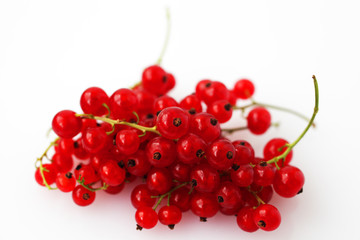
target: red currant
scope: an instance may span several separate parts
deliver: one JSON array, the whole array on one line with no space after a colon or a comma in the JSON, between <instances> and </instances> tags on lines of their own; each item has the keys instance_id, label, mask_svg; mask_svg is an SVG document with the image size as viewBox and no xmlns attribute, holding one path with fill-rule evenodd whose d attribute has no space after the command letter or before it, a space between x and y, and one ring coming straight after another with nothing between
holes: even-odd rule
<instances>
[{"instance_id":1,"label":"red currant","mask_svg":"<svg viewBox=\"0 0 360 240\"><path fill-rule=\"evenodd\" d=\"M149 141L149 142L146 147L146 152L148 160L150 164L156 167L165 167L169 166L175 161L176 155L176 147L175 143L171 140L167 139L163 137L156 137Z\"/></svg>"},{"instance_id":2,"label":"red currant","mask_svg":"<svg viewBox=\"0 0 360 240\"><path fill-rule=\"evenodd\" d=\"M271 116L269 112L265 108L261 107L257 107L253 109L252 109L247 117L247 125L249 130L254 134L260 135L261 134L265 133L271 125Z\"/></svg>"},{"instance_id":3,"label":"red currant","mask_svg":"<svg viewBox=\"0 0 360 240\"><path fill-rule=\"evenodd\" d=\"M230 120L231 119L233 110L231 104L227 101L229 100L218 100L220 101L216 101L209 105L207 109L207 112L213 115L220 123L224 123Z\"/></svg>"},{"instance_id":4,"label":"red currant","mask_svg":"<svg viewBox=\"0 0 360 240\"><path fill-rule=\"evenodd\" d=\"M137 228L138 230L142 230L142 228L149 229L154 228L158 221L158 216L156 212L150 207L144 206L140 206L137 210L135 214L135 219L137 223Z\"/></svg>"},{"instance_id":5,"label":"red currant","mask_svg":"<svg viewBox=\"0 0 360 240\"><path fill-rule=\"evenodd\" d=\"M275 139L271 139L265 146L263 151L265 160L269 160L280 155L286 151L288 147L285 147L286 144L290 144L284 139L280 138L273 138ZM283 166L281 167L288 165L292 158L293 153L292 150L291 150L285 158L285 161L282 161L282 160L278 162L279 166Z\"/></svg>"},{"instance_id":6,"label":"red currant","mask_svg":"<svg viewBox=\"0 0 360 240\"><path fill-rule=\"evenodd\" d=\"M87 89L83 92L83 93L80 100L80 105L84 113L88 114L92 114L97 116L101 116L107 114L108 110L102 105L104 104L109 105L109 98L108 96L103 89L96 87L91 87Z\"/></svg>"},{"instance_id":7,"label":"red currant","mask_svg":"<svg viewBox=\"0 0 360 240\"><path fill-rule=\"evenodd\" d=\"M239 98L242 99L249 99L254 94L255 88L253 84L250 80L246 79L241 79L235 83L234 90L235 95Z\"/></svg>"},{"instance_id":8,"label":"red currant","mask_svg":"<svg viewBox=\"0 0 360 240\"><path fill-rule=\"evenodd\" d=\"M55 116L52 121L52 128L53 130L59 137L64 138L72 138L77 135L80 131L81 130L82 122L80 117L75 116L76 113L72 111L68 110L65 110L58 112Z\"/></svg>"},{"instance_id":9,"label":"red currant","mask_svg":"<svg viewBox=\"0 0 360 240\"><path fill-rule=\"evenodd\" d=\"M167 192L171 189L172 185L172 179L171 174L169 170L165 168L153 168L148 174L146 180L147 186L150 191L155 195L159 195L163 194Z\"/></svg>"},{"instance_id":10,"label":"red currant","mask_svg":"<svg viewBox=\"0 0 360 240\"><path fill-rule=\"evenodd\" d=\"M120 165L120 164L113 160L108 160L102 164L99 170L100 178L101 176L102 181L111 186L116 186L122 184L125 179L125 171Z\"/></svg>"},{"instance_id":11,"label":"red currant","mask_svg":"<svg viewBox=\"0 0 360 240\"><path fill-rule=\"evenodd\" d=\"M304 175L300 169L296 167L292 166L286 166L277 171L276 172L273 185L274 187L275 192L279 194L280 196L288 198L293 197L302 191L303 186L305 181Z\"/></svg>"},{"instance_id":12,"label":"red currant","mask_svg":"<svg viewBox=\"0 0 360 240\"><path fill-rule=\"evenodd\" d=\"M266 231L272 231L278 228L281 222L281 217L280 213L277 208L272 205L268 204L263 204L261 205L255 209L253 216L254 223L258 225L259 228Z\"/></svg>"},{"instance_id":13,"label":"red currant","mask_svg":"<svg viewBox=\"0 0 360 240\"><path fill-rule=\"evenodd\" d=\"M237 215L237 223L240 228L244 231L249 232L254 232L258 230L259 228L255 222L254 221L254 212L255 210L251 207L247 206L249 207L245 207L240 210Z\"/></svg>"},{"instance_id":14,"label":"red currant","mask_svg":"<svg viewBox=\"0 0 360 240\"><path fill-rule=\"evenodd\" d=\"M182 212L181 211L177 206L171 205L169 206L164 206L160 209L158 214L159 220L162 224L167 225L168 225L170 229L174 229L174 225L178 224L181 220L182 216Z\"/></svg>"},{"instance_id":15,"label":"red currant","mask_svg":"<svg viewBox=\"0 0 360 240\"><path fill-rule=\"evenodd\" d=\"M176 145L176 150L178 158L180 161L186 164L192 164L200 162L200 160L205 156L206 146L206 142L196 135L191 133L189 133L179 139Z\"/></svg>"},{"instance_id":16,"label":"red currant","mask_svg":"<svg viewBox=\"0 0 360 240\"><path fill-rule=\"evenodd\" d=\"M218 172L210 166L206 164L201 164L196 166L191 170L190 177L193 187L198 191L201 192L213 192L219 187L220 181L220 177Z\"/></svg>"},{"instance_id":17,"label":"red currant","mask_svg":"<svg viewBox=\"0 0 360 240\"><path fill-rule=\"evenodd\" d=\"M202 193L196 192L198 193L194 193L190 201L191 210L195 215L199 216L201 221L207 221L207 218L215 216L219 209L219 206L215 195L211 193Z\"/></svg>"},{"instance_id":18,"label":"red currant","mask_svg":"<svg viewBox=\"0 0 360 240\"><path fill-rule=\"evenodd\" d=\"M132 205L136 208L138 208L141 206L146 206L151 207L155 204L156 200L156 198L153 198L151 197L152 195L146 184L140 184L133 189L131 193L131 201Z\"/></svg>"},{"instance_id":19,"label":"red currant","mask_svg":"<svg viewBox=\"0 0 360 240\"><path fill-rule=\"evenodd\" d=\"M56 180L56 184L57 188L63 192L70 192L74 190L76 185L76 181L71 172L66 172L68 173L59 173L57 176Z\"/></svg>"},{"instance_id":20,"label":"red currant","mask_svg":"<svg viewBox=\"0 0 360 240\"><path fill-rule=\"evenodd\" d=\"M181 137L187 133L189 128L189 115L182 109L178 107L169 107L164 109L160 112L160 113L157 118L156 127L157 129L163 137L170 139L177 139Z\"/></svg>"},{"instance_id":21,"label":"red currant","mask_svg":"<svg viewBox=\"0 0 360 240\"><path fill-rule=\"evenodd\" d=\"M80 185L79 185L73 190L72 195L73 200L77 205L82 206L87 206L93 203L95 199L96 195L96 193L87 189Z\"/></svg>"}]
</instances>

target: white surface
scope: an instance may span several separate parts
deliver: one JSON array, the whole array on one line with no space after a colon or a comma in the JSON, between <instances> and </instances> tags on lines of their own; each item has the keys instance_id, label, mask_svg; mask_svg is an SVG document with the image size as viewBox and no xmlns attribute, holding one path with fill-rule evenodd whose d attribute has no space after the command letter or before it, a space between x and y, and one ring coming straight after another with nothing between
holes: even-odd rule
<instances>
[{"instance_id":1,"label":"white surface","mask_svg":"<svg viewBox=\"0 0 360 240\"><path fill-rule=\"evenodd\" d=\"M359 1L284 1L209 1L42 1L0 1L0 150L2 191L0 201L0 239L170 239L314 239L360 239L358 227L360 211L359 203L360 163L358 154L360 65ZM34 181L34 162L50 141L45 136L54 114L61 109L80 110L79 99L83 90L90 86L100 86L110 94L118 88L130 86L139 79L143 68L155 62L161 49L165 32L164 6L170 6L173 23L170 43L163 62L164 69L174 73L177 79L177 87L172 93L176 100L193 91L196 81L205 78L221 80L230 87L239 77L249 77L257 84L255 99L293 108L310 116L313 108L313 95L312 74L317 74L320 90L320 109L316 122L318 127L310 131L295 149L293 164L298 166L304 171L306 178L304 193L293 199L274 199L273 203L281 210L283 220L279 230L270 233L259 231L251 235L238 229L234 218L219 214L207 223L201 223L190 213L185 214L184 219L172 232L160 224L153 230L140 232L135 230L134 211L129 200L130 186L119 196L99 194L94 204L86 208L74 206L70 195L41 188ZM278 135L290 140L295 139L305 126L304 122L290 115L272 111L273 119L281 121L281 128L271 130L263 136L255 137L243 132L255 146L259 154L266 141Z\"/></svg>"}]
</instances>

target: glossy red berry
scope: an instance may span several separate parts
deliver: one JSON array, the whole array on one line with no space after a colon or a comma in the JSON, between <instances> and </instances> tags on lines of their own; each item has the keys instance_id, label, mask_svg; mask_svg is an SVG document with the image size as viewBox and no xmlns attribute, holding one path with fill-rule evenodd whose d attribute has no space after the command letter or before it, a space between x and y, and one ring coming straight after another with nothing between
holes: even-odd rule
<instances>
[{"instance_id":1,"label":"glossy red berry","mask_svg":"<svg viewBox=\"0 0 360 240\"><path fill-rule=\"evenodd\" d=\"M280 155L286 151L288 147L285 147L286 144L290 144L284 139L280 138L273 138L275 139L271 139L265 146L263 151L264 157L267 160L269 160ZM293 153L292 149L286 157L284 163L283 160L278 161L278 165L281 167L288 165L292 158Z\"/></svg>"},{"instance_id":2,"label":"glossy red berry","mask_svg":"<svg viewBox=\"0 0 360 240\"><path fill-rule=\"evenodd\" d=\"M146 206L151 207L155 204L156 200L156 198L151 198L152 194L149 189L148 189L146 184L140 184L133 189L131 193L131 201L132 205L136 208L138 208L141 206Z\"/></svg>"},{"instance_id":3,"label":"glossy red berry","mask_svg":"<svg viewBox=\"0 0 360 240\"><path fill-rule=\"evenodd\" d=\"M206 154L207 160L210 165L216 169L221 170L226 170L230 168L233 164L235 157L235 149L232 143L229 141L225 139L219 139L210 144L207 149Z\"/></svg>"},{"instance_id":4,"label":"glossy red berry","mask_svg":"<svg viewBox=\"0 0 360 240\"><path fill-rule=\"evenodd\" d=\"M255 88L253 84L250 80L246 79L242 79L240 80L239 80L235 83L234 90L233 90L236 96L241 99L249 99L254 94Z\"/></svg>"},{"instance_id":5,"label":"glossy red berry","mask_svg":"<svg viewBox=\"0 0 360 240\"><path fill-rule=\"evenodd\" d=\"M129 130L125 129L120 131L116 134L116 146L117 146L120 153L125 155L129 155L133 154L139 149L140 143L140 139L136 131L134 130Z\"/></svg>"},{"instance_id":6,"label":"glossy red berry","mask_svg":"<svg viewBox=\"0 0 360 240\"><path fill-rule=\"evenodd\" d=\"M267 186L272 184L273 182L276 170L274 166L265 162L261 162L254 167L254 183L260 186Z\"/></svg>"},{"instance_id":7,"label":"glossy red berry","mask_svg":"<svg viewBox=\"0 0 360 240\"><path fill-rule=\"evenodd\" d=\"M134 90L134 92L137 98L138 102L138 109L137 107L138 112L143 113L153 113L154 111L154 104L156 97L157 96L149 92L144 89L137 89L139 90Z\"/></svg>"},{"instance_id":8,"label":"glossy red berry","mask_svg":"<svg viewBox=\"0 0 360 240\"><path fill-rule=\"evenodd\" d=\"M191 210L195 215L199 216L201 221L205 221L208 219L207 218L215 216L219 209L219 207L216 196L212 193L201 193L197 192L195 193L194 193L190 201L190 206Z\"/></svg>"},{"instance_id":9,"label":"glossy red berry","mask_svg":"<svg viewBox=\"0 0 360 240\"><path fill-rule=\"evenodd\" d=\"M170 139L177 139L183 136L188 132L189 126L189 115L182 109L178 107L169 107L164 109L163 109L160 113L157 118L156 127L157 129L163 137Z\"/></svg>"},{"instance_id":10,"label":"glossy red berry","mask_svg":"<svg viewBox=\"0 0 360 240\"><path fill-rule=\"evenodd\" d=\"M173 98L167 95L163 95L165 96L161 96L155 99L154 105L153 110L154 108L154 114L159 115L162 110L169 107L179 107L179 105L177 101Z\"/></svg>"},{"instance_id":11,"label":"glossy red berry","mask_svg":"<svg viewBox=\"0 0 360 240\"><path fill-rule=\"evenodd\" d=\"M182 100L180 102L180 107L186 110L192 115L196 113L202 112L202 107L200 99L194 94L192 94L187 96Z\"/></svg>"},{"instance_id":12,"label":"glossy red berry","mask_svg":"<svg viewBox=\"0 0 360 240\"><path fill-rule=\"evenodd\" d=\"M292 166L285 166L276 172L274 180L273 185L275 192L279 194L280 196L288 198L293 197L302 191L303 186L305 181L304 175L300 169L296 167Z\"/></svg>"},{"instance_id":13,"label":"glossy red berry","mask_svg":"<svg viewBox=\"0 0 360 240\"><path fill-rule=\"evenodd\" d=\"M166 73L167 79L166 88L166 92L167 92L174 88L176 84L176 81L174 76L172 76L174 75L170 73Z\"/></svg>"},{"instance_id":14,"label":"glossy red berry","mask_svg":"<svg viewBox=\"0 0 360 240\"><path fill-rule=\"evenodd\" d=\"M259 228L266 231L272 231L278 228L281 222L281 217L280 213L277 208L272 205L268 204L263 204L258 207L255 210L253 215L254 223L258 225Z\"/></svg>"},{"instance_id":15,"label":"glossy red berry","mask_svg":"<svg viewBox=\"0 0 360 240\"><path fill-rule=\"evenodd\" d=\"M153 168L147 175L146 182L148 189L155 195L159 195L163 194L167 192L171 189L172 185L172 178L171 174L169 170L165 168Z\"/></svg>"},{"instance_id":16,"label":"glossy red berry","mask_svg":"<svg viewBox=\"0 0 360 240\"><path fill-rule=\"evenodd\" d=\"M174 229L174 225L178 224L181 220L182 216L182 212L181 211L177 206L172 205L168 206L164 206L159 210L158 214L159 222L165 225L168 225L170 229Z\"/></svg>"},{"instance_id":17,"label":"glossy red berry","mask_svg":"<svg viewBox=\"0 0 360 240\"><path fill-rule=\"evenodd\" d=\"M56 145L54 146L55 152L60 154L65 155L71 156L74 152L74 141L71 139L65 139L61 138L56 141Z\"/></svg>"},{"instance_id":18,"label":"glossy red berry","mask_svg":"<svg viewBox=\"0 0 360 240\"><path fill-rule=\"evenodd\" d=\"M197 98L201 100L203 95L206 88L206 86L207 86L212 83L212 81L208 79L204 79L204 80L199 81L196 86L196 93L195 91Z\"/></svg>"},{"instance_id":19,"label":"glossy red berry","mask_svg":"<svg viewBox=\"0 0 360 240\"><path fill-rule=\"evenodd\" d=\"M221 133L220 125L218 121L213 115L206 113L197 113L190 118L190 127L189 131L200 137L206 142L208 143L213 141L220 137Z\"/></svg>"},{"instance_id":20,"label":"glossy red berry","mask_svg":"<svg viewBox=\"0 0 360 240\"><path fill-rule=\"evenodd\" d=\"M227 100L229 97L229 91L223 83L217 81L213 81L205 84L205 87L200 97L202 101L203 101L208 105L209 105L216 101L221 100Z\"/></svg>"},{"instance_id":21,"label":"glossy red berry","mask_svg":"<svg viewBox=\"0 0 360 240\"><path fill-rule=\"evenodd\" d=\"M69 139L67 138L72 138L76 136L80 131L82 126L82 122L80 117L75 116L76 113L72 111L68 110L64 110L59 112L55 115L55 116L52 121L52 128L53 130L59 137Z\"/></svg>"},{"instance_id":22,"label":"glossy red berry","mask_svg":"<svg viewBox=\"0 0 360 240\"><path fill-rule=\"evenodd\" d=\"M107 137L108 137L106 133L104 128L100 127L96 127L94 128L89 128L83 133L82 140L82 145L85 150L90 153L96 153L103 149L105 146Z\"/></svg>"},{"instance_id":23,"label":"glossy red berry","mask_svg":"<svg viewBox=\"0 0 360 240\"><path fill-rule=\"evenodd\" d=\"M54 183L58 172L54 164L43 164L43 174L46 181L48 185L50 185ZM39 185L44 186L45 186L40 170L40 168L37 168L36 172L35 170L35 179Z\"/></svg>"},{"instance_id":24,"label":"glossy red berry","mask_svg":"<svg viewBox=\"0 0 360 240\"><path fill-rule=\"evenodd\" d=\"M109 186L104 190L106 193L114 195L119 193L124 189L125 183L123 182L122 184L115 186Z\"/></svg>"},{"instance_id":25,"label":"glossy red berry","mask_svg":"<svg viewBox=\"0 0 360 240\"><path fill-rule=\"evenodd\" d=\"M190 177L192 185L197 191L202 192L214 192L219 187L220 183L220 177L218 172L208 164L201 164L196 166L191 170Z\"/></svg>"},{"instance_id":26,"label":"glossy red berry","mask_svg":"<svg viewBox=\"0 0 360 240\"><path fill-rule=\"evenodd\" d=\"M108 160L101 165L99 171L100 176L102 180L102 181L111 186L115 186L119 185L124 182L126 173L124 169L120 166L120 164L113 160Z\"/></svg>"},{"instance_id":27,"label":"glossy red berry","mask_svg":"<svg viewBox=\"0 0 360 240\"><path fill-rule=\"evenodd\" d=\"M85 160L89 158L90 156L88 151L84 149L82 138L78 139L79 140L74 141L74 153L75 157L79 159L80 160Z\"/></svg>"},{"instance_id":28,"label":"glossy red berry","mask_svg":"<svg viewBox=\"0 0 360 240\"><path fill-rule=\"evenodd\" d=\"M138 100L137 97L133 91L129 89L123 88L114 92L110 98L109 103L112 117L118 119L125 119L132 115L132 111L137 111Z\"/></svg>"},{"instance_id":29,"label":"glossy red berry","mask_svg":"<svg viewBox=\"0 0 360 240\"><path fill-rule=\"evenodd\" d=\"M176 150L178 158L180 161L186 164L192 164L199 163L201 159L203 159L205 155L205 152L207 147L205 141L196 135L191 133L188 133L179 139L176 145Z\"/></svg>"},{"instance_id":30,"label":"glossy red berry","mask_svg":"<svg viewBox=\"0 0 360 240\"><path fill-rule=\"evenodd\" d=\"M170 200L170 204L173 205L177 206L182 212L184 212L190 209L190 202L191 194L189 194L189 189L185 187L181 187L183 188L180 188L171 193Z\"/></svg>"},{"instance_id":31,"label":"glossy red berry","mask_svg":"<svg viewBox=\"0 0 360 240\"><path fill-rule=\"evenodd\" d=\"M242 187L246 187L250 185L253 181L254 176L254 172L253 167L248 164L244 164L244 165L237 166L239 165L234 165L232 170L231 171L231 179L237 186Z\"/></svg>"},{"instance_id":32,"label":"glossy red berry","mask_svg":"<svg viewBox=\"0 0 360 240\"><path fill-rule=\"evenodd\" d=\"M265 108L261 107L256 107L250 111L247 117L247 125L249 130L254 134L260 135L261 134L265 133L271 125L271 116L269 112Z\"/></svg>"},{"instance_id":33,"label":"glossy red berry","mask_svg":"<svg viewBox=\"0 0 360 240\"><path fill-rule=\"evenodd\" d=\"M138 150L137 152L127 157L125 161L125 166L128 172L133 175L136 176L140 177L146 175L149 171L151 169L151 165L148 160L146 155L145 151L141 150Z\"/></svg>"},{"instance_id":34,"label":"glossy red berry","mask_svg":"<svg viewBox=\"0 0 360 240\"><path fill-rule=\"evenodd\" d=\"M239 208L239 210L242 205L242 198L240 189L233 183L229 181L222 183L216 192L216 194L218 201L219 205L224 208L228 208L230 209L238 207Z\"/></svg>"},{"instance_id":35,"label":"glossy red berry","mask_svg":"<svg viewBox=\"0 0 360 240\"><path fill-rule=\"evenodd\" d=\"M167 139L163 137L156 137L149 141L149 142L146 147L146 153L148 160L150 164L156 167L165 167L169 166L175 161L176 157L176 147L175 143L171 140Z\"/></svg>"},{"instance_id":36,"label":"glossy red berry","mask_svg":"<svg viewBox=\"0 0 360 240\"><path fill-rule=\"evenodd\" d=\"M224 123L230 120L232 116L233 110L231 104L227 101L229 100L218 100L220 101L216 101L209 105L207 109L207 112L213 115L220 123Z\"/></svg>"},{"instance_id":37,"label":"glossy red berry","mask_svg":"<svg viewBox=\"0 0 360 240\"><path fill-rule=\"evenodd\" d=\"M239 165L247 164L251 163L254 164L254 151L250 145L250 147L246 146L245 142L241 142L241 141L237 144L233 144L235 148L235 155L234 164Z\"/></svg>"},{"instance_id":38,"label":"glossy red berry","mask_svg":"<svg viewBox=\"0 0 360 240\"><path fill-rule=\"evenodd\" d=\"M187 164L185 164L181 162L174 162L169 168L170 171L172 175L173 179L179 182L188 182L190 179L191 166Z\"/></svg>"},{"instance_id":39,"label":"glossy red berry","mask_svg":"<svg viewBox=\"0 0 360 240\"><path fill-rule=\"evenodd\" d=\"M137 223L137 229L140 230L143 228L148 229L154 228L158 221L158 216L156 212L150 207L144 206L140 206L137 210L135 214L135 219Z\"/></svg>"},{"instance_id":40,"label":"glossy red berry","mask_svg":"<svg viewBox=\"0 0 360 240\"><path fill-rule=\"evenodd\" d=\"M167 73L159 66L157 65L153 65L144 69L142 76L142 80L141 82L143 87L148 91L156 95L163 95L168 89L167 82L168 84L168 77Z\"/></svg>"},{"instance_id":41,"label":"glossy red berry","mask_svg":"<svg viewBox=\"0 0 360 240\"><path fill-rule=\"evenodd\" d=\"M70 192L74 190L76 185L76 181L72 173L70 172L66 172L68 173L59 173L57 176L56 180L56 184L57 188L63 192Z\"/></svg>"},{"instance_id":42,"label":"glossy red berry","mask_svg":"<svg viewBox=\"0 0 360 240\"><path fill-rule=\"evenodd\" d=\"M80 105L84 113L88 114L92 114L97 116L101 116L107 114L108 110L104 106L103 104L109 105L109 98L108 96L103 89L96 87L91 87L87 89L86 89L81 96L80 103Z\"/></svg>"},{"instance_id":43,"label":"glossy red berry","mask_svg":"<svg viewBox=\"0 0 360 240\"><path fill-rule=\"evenodd\" d=\"M75 169L74 171L75 179L78 180L84 180L84 184L87 185L95 182L99 180L99 175L98 177L97 173L93 167L89 164L78 164Z\"/></svg>"},{"instance_id":44,"label":"glossy red berry","mask_svg":"<svg viewBox=\"0 0 360 240\"><path fill-rule=\"evenodd\" d=\"M87 206L93 203L95 199L96 195L96 193L87 189L80 185L79 185L73 190L72 195L73 200L77 205L82 206Z\"/></svg>"},{"instance_id":45,"label":"glossy red berry","mask_svg":"<svg viewBox=\"0 0 360 240\"><path fill-rule=\"evenodd\" d=\"M73 161L72 157L68 155L64 155L59 153L55 153L52 158L52 162L55 166L56 167L58 172L67 172L71 170L73 166Z\"/></svg>"},{"instance_id":46,"label":"glossy red berry","mask_svg":"<svg viewBox=\"0 0 360 240\"><path fill-rule=\"evenodd\" d=\"M258 230L259 228L255 222L254 221L254 211L253 207L248 206L241 209L237 214L237 223L240 228L244 231L249 232L254 232Z\"/></svg>"}]
</instances>

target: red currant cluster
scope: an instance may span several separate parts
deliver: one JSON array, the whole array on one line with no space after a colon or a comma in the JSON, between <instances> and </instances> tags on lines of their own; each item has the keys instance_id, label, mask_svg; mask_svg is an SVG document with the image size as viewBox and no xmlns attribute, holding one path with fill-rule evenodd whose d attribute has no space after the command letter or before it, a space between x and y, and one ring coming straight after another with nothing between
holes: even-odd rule
<instances>
[{"instance_id":1,"label":"red currant cluster","mask_svg":"<svg viewBox=\"0 0 360 240\"><path fill-rule=\"evenodd\" d=\"M286 109L250 100L254 92L254 86L251 81L244 79L237 81L232 91L219 81L203 80L196 85L195 93L187 96L178 102L167 94L175 85L175 78L158 65L153 65L143 70L142 81L131 89L122 88L116 91L109 97L102 88L94 87L86 89L81 96L80 103L83 113L79 114L69 110L64 110L57 113L52 121L52 129L58 136L37 161L36 180L39 184L50 189L57 189L50 186L55 183L57 188L64 192L72 192L72 197L75 203L81 206L87 206L95 200L96 192L100 190L113 194L118 193L123 189L125 182L131 182L138 177L143 178L145 183L136 186L131 192L131 201L136 210L135 217L138 229L154 227L158 221L172 228L181 221L183 211L190 210L203 221L214 216L218 211L227 215L236 215L239 227L245 231L252 232L261 229L267 231L275 230L280 224L281 218L277 208L269 204L274 192L283 197L290 198L301 192L304 184L304 176L300 169L291 165L292 149L312 125L317 111L318 99L317 83L315 77L316 103L315 111L306 128L297 140L291 143L281 138L275 138L269 141L264 148L264 158L255 157L254 150L250 143L244 140L231 141L222 134L248 128L253 134L263 134L272 125L271 116L267 108ZM252 108L246 117L248 126L231 129L221 129L220 124L229 121L235 109L244 111L248 108ZM252 102L241 107L236 105L238 98ZM55 153L50 160L47 153L54 146ZM168 203L158 209L165 197ZM43 158L48 158L51 163L43 164Z\"/></svg>"}]
</instances>

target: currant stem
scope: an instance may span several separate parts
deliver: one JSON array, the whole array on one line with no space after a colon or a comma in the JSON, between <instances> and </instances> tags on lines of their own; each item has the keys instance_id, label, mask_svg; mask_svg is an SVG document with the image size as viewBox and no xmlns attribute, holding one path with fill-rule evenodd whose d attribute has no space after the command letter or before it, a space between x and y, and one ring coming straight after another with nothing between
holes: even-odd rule
<instances>
[{"instance_id":1,"label":"currant stem","mask_svg":"<svg viewBox=\"0 0 360 240\"><path fill-rule=\"evenodd\" d=\"M248 188L247 188L250 193L255 197L258 202L258 206L261 204L265 204L265 203L257 194L257 192L251 190L249 186Z\"/></svg>"},{"instance_id":2,"label":"currant stem","mask_svg":"<svg viewBox=\"0 0 360 240\"><path fill-rule=\"evenodd\" d=\"M319 107L319 92L317 80L314 74L313 76L315 92L315 105L312 117L311 118L309 121L307 126L301 134L294 142L290 144L287 144L283 147L287 147L287 148L284 153L266 162L269 164L272 163L277 162L281 159L284 159L301 139L303 138L306 133L312 125L317 113L318 113Z\"/></svg>"},{"instance_id":3,"label":"currant stem","mask_svg":"<svg viewBox=\"0 0 360 240\"><path fill-rule=\"evenodd\" d=\"M158 59L156 62L157 65L160 65L161 63L167 48L170 36L171 25L171 21L169 8L166 8L166 17L167 23L166 34L164 44L162 50Z\"/></svg>"},{"instance_id":4,"label":"currant stem","mask_svg":"<svg viewBox=\"0 0 360 240\"><path fill-rule=\"evenodd\" d=\"M108 185L105 183L103 183L102 187L97 188L93 188L89 187L90 183L89 185L85 185L84 183L85 181L83 177L82 180L80 175L78 180L77 178L77 182L82 186L88 190L92 192L98 191L101 190L105 190L107 189L109 185Z\"/></svg>"},{"instance_id":5,"label":"currant stem","mask_svg":"<svg viewBox=\"0 0 360 240\"><path fill-rule=\"evenodd\" d=\"M180 188L185 186L191 182L185 182L175 187L166 193L158 196L151 196L151 198L158 198L158 200L156 204L153 208L155 211L156 209L159 205L163 199L163 198L167 196L168 198L168 203L166 204L170 205L170 201L171 193Z\"/></svg>"},{"instance_id":6,"label":"currant stem","mask_svg":"<svg viewBox=\"0 0 360 240\"><path fill-rule=\"evenodd\" d=\"M248 130L247 129L249 128L246 126L243 127L231 128L222 129L223 132L227 132L227 133L231 134L236 131ZM280 123L278 122L274 122L276 123L271 123L271 126L275 127L279 127Z\"/></svg>"}]
</instances>

